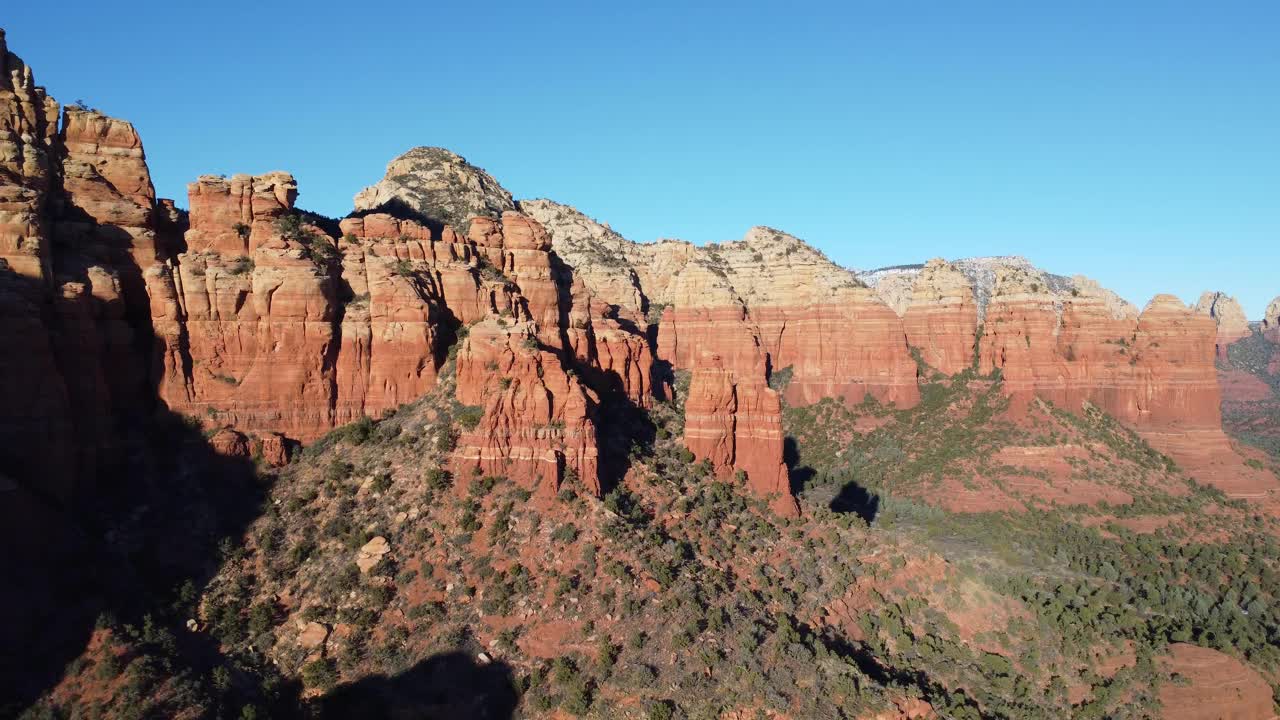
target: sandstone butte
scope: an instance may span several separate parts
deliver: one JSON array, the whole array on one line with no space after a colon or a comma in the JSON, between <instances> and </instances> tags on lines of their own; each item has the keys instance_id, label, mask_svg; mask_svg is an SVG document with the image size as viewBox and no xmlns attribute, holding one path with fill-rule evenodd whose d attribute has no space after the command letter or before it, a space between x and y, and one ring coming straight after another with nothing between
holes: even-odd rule
<instances>
[{"instance_id":1,"label":"sandstone butte","mask_svg":"<svg viewBox=\"0 0 1280 720\"><path fill-rule=\"evenodd\" d=\"M912 406L932 372L1000 371L1016 411L1038 396L1072 409L1091 402L1132 426L1193 471L1240 497L1263 496L1275 481L1245 467L1222 433L1214 350L1240 333L1238 305L1221 295L1207 296L1194 311L1170 296L1157 296L1142 313L1085 278L1049 276L1017 258L930 263L882 276L856 275L787 233L757 226L740 241L698 247L679 240L637 244L567 206L546 200L516 201L492 177L440 148L417 148L391 161L386 178L356 195L356 212L339 222L307 221L295 206L299 188L289 173L201 177L188 186L188 212L155 195L139 135L129 123L78 107L61 108L35 83L29 67L0 47L0 330L6 352L0 355L0 452L14 478L54 498L67 498L112 456L129 418L166 411L194 418L212 432L217 451L286 462L290 447L364 416L378 416L431 390L456 342L457 398L468 416L455 453L456 470L506 476L536 492L551 493L571 474L592 492L602 492L600 445L606 408L622 404L645 406L668 395L678 373L688 373L685 443L726 479L743 473L747 487L782 513L797 513L783 459L782 404L808 404L830 397ZM1272 303L1263 329L1275 336L1280 304Z\"/></svg>"},{"instance_id":2,"label":"sandstone butte","mask_svg":"<svg viewBox=\"0 0 1280 720\"><path fill-rule=\"evenodd\" d=\"M1267 306L1261 325L1263 331L1267 338L1276 343L1280 343L1280 296L1276 296Z\"/></svg>"},{"instance_id":3,"label":"sandstone butte","mask_svg":"<svg viewBox=\"0 0 1280 720\"><path fill-rule=\"evenodd\" d=\"M1219 358L1225 359L1228 346L1236 341L1249 336L1252 332L1242 307L1235 298L1220 292L1205 291L1200 297L1193 309L1198 313L1212 317L1217 327L1216 351Z\"/></svg>"}]
</instances>

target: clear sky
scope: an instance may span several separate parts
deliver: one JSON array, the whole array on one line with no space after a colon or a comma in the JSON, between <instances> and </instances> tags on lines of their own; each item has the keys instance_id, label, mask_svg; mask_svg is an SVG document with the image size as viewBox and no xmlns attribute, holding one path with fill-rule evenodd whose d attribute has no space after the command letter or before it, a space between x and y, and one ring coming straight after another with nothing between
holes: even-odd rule
<instances>
[{"instance_id":1,"label":"clear sky","mask_svg":"<svg viewBox=\"0 0 1280 720\"><path fill-rule=\"evenodd\" d=\"M547 197L569 203L636 240L677 237L699 242L739 238L752 224L772 225L806 239L844 265L865 268L943 257L1021 253L1052 272L1088 274L1140 305L1162 290L1192 301L1205 288L1235 293L1253 319L1280 290L1280 4L1271 0L992 2L953 0L695 5L691 3L420 3L148 2L64 2L7 2L0 16L11 46L60 101L78 100L135 122L143 137L158 192L185 202L185 184L200 174L290 170L299 180L303 208L344 216L356 190L381 178L386 161L414 145L445 145L492 173L518 197Z\"/></svg>"}]
</instances>

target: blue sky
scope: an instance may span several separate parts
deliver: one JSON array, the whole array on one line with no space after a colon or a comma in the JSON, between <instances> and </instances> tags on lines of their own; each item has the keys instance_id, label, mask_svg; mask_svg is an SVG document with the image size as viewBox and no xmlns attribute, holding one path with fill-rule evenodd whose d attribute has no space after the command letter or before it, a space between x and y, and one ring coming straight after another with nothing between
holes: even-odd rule
<instances>
[{"instance_id":1,"label":"blue sky","mask_svg":"<svg viewBox=\"0 0 1280 720\"><path fill-rule=\"evenodd\" d=\"M1235 293L1255 319L1280 287L1280 2L980 2L739 3L691 8L689 3L421 3L413 10L378 2L287 6L283 3L93 3L75 0L59 3L9 3L0 14L10 45L60 101L79 99L135 123L142 133L158 192L185 202L185 184L200 174L289 170L300 180L300 205L335 216L348 212L354 192L380 178L387 160L414 145L445 145L489 170L518 197L549 197L575 206L636 240L675 236L698 242L735 239L756 223L774 226L809 240L842 264L864 268L944 257L1021 253L1052 272L1089 274L1140 305L1162 290L1191 301L1205 288Z\"/></svg>"}]
</instances>

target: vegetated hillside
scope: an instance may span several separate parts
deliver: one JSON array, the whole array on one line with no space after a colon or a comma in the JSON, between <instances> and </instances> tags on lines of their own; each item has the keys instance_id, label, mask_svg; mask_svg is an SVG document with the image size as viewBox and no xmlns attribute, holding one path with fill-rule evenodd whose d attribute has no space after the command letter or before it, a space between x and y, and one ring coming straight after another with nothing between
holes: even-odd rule
<instances>
[{"instance_id":1,"label":"vegetated hillside","mask_svg":"<svg viewBox=\"0 0 1280 720\"><path fill-rule=\"evenodd\" d=\"M87 651L40 708L55 714L280 717L775 717L1152 717L1190 707L1185 694L1259 717L1272 710L1269 687L1277 669L1276 523L1181 476L1171 463L1099 412L1076 416L1046 406L1041 431L1002 420L997 378L937 378L912 410L831 402L786 412L802 491L802 518L780 518L734 483L717 480L679 444L686 382L676 382L676 399L649 410L655 440L632 448L630 471L602 500L584 492L570 475L557 497L536 497L501 476L451 476L448 454L476 411L455 402L451 359L438 390L376 422L366 420L339 429L311 446L273 479L259 517L244 534L223 542L221 564L203 590L181 583L147 621L130 627L104 618ZM1083 448L1068 479L994 460L1011 447ZM1047 494L1018 488L1034 481L1073 493L1084 481L1132 497L1127 504L1104 492L1082 505L1034 500ZM947 507L947 494L964 492L962 476L1001 499L1002 508ZM1238 680L1239 694L1215 695L1207 666ZM1210 665L1177 642L1212 647ZM190 652L191 638L206 640L203 653Z\"/></svg>"},{"instance_id":2,"label":"vegetated hillside","mask_svg":"<svg viewBox=\"0 0 1280 720\"><path fill-rule=\"evenodd\" d=\"M1272 464L1280 460L1280 346L1255 328L1249 335L1226 346L1226 356L1218 362L1219 380L1223 393L1223 428L1236 439L1264 450L1270 455Z\"/></svg>"}]
</instances>

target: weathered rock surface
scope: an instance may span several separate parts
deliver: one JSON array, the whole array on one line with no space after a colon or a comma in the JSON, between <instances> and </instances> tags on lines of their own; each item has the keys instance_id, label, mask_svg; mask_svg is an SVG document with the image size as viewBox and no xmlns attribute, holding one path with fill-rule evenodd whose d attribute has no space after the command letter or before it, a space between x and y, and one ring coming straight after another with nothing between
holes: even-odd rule
<instances>
[{"instance_id":1,"label":"weathered rock surface","mask_svg":"<svg viewBox=\"0 0 1280 720\"><path fill-rule=\"evenodd\" d=\"M209 175L188 186L193 208L186 253L148 273L152 318L163 363L159 395L171 410L252 432L276 431L306 441L333 427L338 305L335 273L330 264L316 260L314 247L333 247L317 228L300 227L287 237L281 222L292 209L276 199L292 202L294 183L287 175L276 173L258 178L243 177L231 182ZM240 209L256 205L259 210L245 239L233 227L246 217ZM246 201L243 193L251 189L253 199Z\"/></svg>"},{"instance_id":2,"label":"weathered rock surface","mask_svg":"<svg viewBox=\"0 0 1280 720\"><path fill-rule=\"evenodd\" d=\"M1212 317L1217 327L1216 351L1219 358L1225 358L1228 345L1251 334L1249 324L1242 308L1236 299L1224 293L1206 291L1200 297L1194 307L1195 312Z\"/></svg>"},{"instance_id":3,"label":"weathered rock surface","mask_svg":"<svg viewBox=\"0 0 1280 720\"><path fill-rule=\"evenodd\" d=\"M1265 311L1261 326L1264 335L1273 342L1280 343L1280 295L1269 303Z\"/></svg>"},{"instance_id":4,"label":"weathered rock surface","mask_svg":"<svg viewBox=\"0 0 1280 720\"><path fill-rule=\"evenodd\" d=\"M241 433L231 428L223 428L209 438L210 447L221 456L228 457L248 458L251 454L249 439Z\"/></svg>"},{"instance_id":5,"label":"weathered rock surface","mask_svg":"<svg viewBox=\"0 0 1280 720\"><path fill-rule=\"evenodd\" d=\"M259 246L278 237L277 221L292 212L297 195L297 183L291 175L281 172L273 172L258 176L239 174L228 179L222 176L207 175L188 185L188 199L190 211L190 227L185 238L188 252L196 253L212 252L230 257L252 256Z\"/></svg>"},{"instance_id":6,"label":"weathered rock surface","mask_svg":"<svg viewBox=\"0 0 1280 720\"><path fill-rule=\"evenodd\" d=\"M263 461L272 467L281 467L288 464L290 460L290 453L288 443L285 437L279 433L273 433L264 434L260 440Z\"/></svg>"},{"instance_id":7,"label":"weathered rock surface","mask_svg":"<svg viewBox=\"0 0 1280 720\"><path fill-rule=\"evenodd\" d=\"M382 558L391 551L390 544L384 536L376 536L358 550L356 563L361 573L367 573L380 562Z\"/></svg>"},{"instance_id":8,"label":"weathered rock surface","mask_svg":"<svg viewBox=\"0 0 1280 720\"><path fill-rule=\"evenodd\" d=\"M789 515L798 514L798 507L790 492L788 471L782 460L783 446L780 399L764 379L763 354L757 355L754 367L745 367L738 361L738 369L719 355L706 351L694 366L685 411L685 443L696 458L710 460L717 472L727 476L739 470L745 473L747 486L755 495L767 499L777 513Z\"/></svg>"},{"instance_id":9,"label":"weathered rock surface","mask_svg":"<svg viewBox=\"0 0 1280 720\"><path fill-rule=\"evenodd\" d=\"M13 273L25 278L46 279L50 276L51 248L46 210L54 172L54 157L58 152L58 105L35 82L32 70L17 56L8 51L4 34L0 29L0 172L0 256Z\"/></svg>"},{"instance_id":10,"label":"weathered rock surface","mask_svg":"<svg viewBox=\"0 0 1280 720\"><path fill-rule=\"evenodd\" d=\"M375 185L366 188L357 194L354 202L356 210L374 211L393 207L398 203L434 221L461 228L467 219L473 216L498 217L502 212L516 209L511 196L490 174L467 163L465 159L445 149L436 147L416 147L395 158L388 164L385 177Z\"/></svg>"},{"instance_id":11,"label":"weathered rock surface","mask_svg":"<svg viewBox=\"0 0 1280 720\"><path fill-rule=\"evenodd\" d=\"M482 474L505 476L532 491L552 496L559 488L566 468L572 469L586 488L599 495L598 456L594 419L597 397L563 366L562 358L537 341L537 324L527 320L513 323L498 316L472 325L457 354L457 401L480 412L473 425L462 432L455 457L461 477L471 476L466 470L477 467Z\"/></svg>"},{"instance_id":12,"label":"weathered rock surface","mask_svg":"<svg viewBox=\"0 0 1280 720\"><path fill-rule=\"evenodd\" d=\"M923 362L947 375L958 373L973 364L977 323L977 303L968 279L957 267L939 258L928 262L913 283L909 304L901 314L908 343L919 350Z\"/></svg>"},{"instance_id":13,"label":"weathered rock surface","mask_svg":"<svg viewBox=\"0 0 1280 720\"><path fill-rule=\"evenodd\" d=\"M636 269L633 265L637 245L627 240L606 225L597 222L572 207L544 199L518 201L519 210L536 220L546 229L558 257L571 267L575 278L580 278L592 294L619 306L634 315L642 314L646 309L646 301Z\"/></svg>"},{"instance_id":14,"label":"weathered rock surface","mask_svg":"<svg viewBox=\"0 0 1280 720\"><path fill-rule=\"evenodd\" d=\"M6 297L3 340L10 369L0 380L0 393L12 401L0 404L0 433L14 458L6 467L28 468L14 473L18 481L31 483L37 490L67 499L76 485L91 482L96 464L117 452L112 418L146 412L149 407L147 350L139 345L147 332L147 300L141 273L166 251L154 214L157 204L139 137L130 124L82 108L68 108L59 116L59 106L36 84L30 68L8 50L0 31L0 286Z\"/></svg>"},{"instance_id":15,"label":"weathered rock surface","mask_svg":"<svg viewBox=\"0 0 1280 720\"><path fill-rule=\"evenodd\" d=\"M868 396L906 408L919 400L914 347L926 367L951 375L976 362L979 373L999 370L1016 407L1040 396L1074 409L1091 402L1127 422L1192 466L1223 475L1236 465L1220 424L1212 351L1244 333L1238 305L1221 294L1203 297L1196 314L1163 295L1141 313L1088 279L1045 274L1021 258L982 258L852 273L787 233L757 226L740 241L698 247L678 240L636 244L572 208L541 199L516 203L494 178L444 149L416 148L391 161L383 181L360 192L337 237L300 219L296 182L287 173L202 177L189 186L190 217L154 195L140 138L132 125L83 108L57 109L20 60L5 51L0 89L0 288L7 298L3 325L22 355L9 357L0 390L19 400L0 411L3 435L59 456L50 484L63 489L113 448L114 419L151 410L152 402L256 441L268 464L286 463L288 439L308 440L361 416L382 414L431 390L454 334L473 326L459 351L459 395L481 409L481 419L463 438L457 457L485 472L510 473L531 487L557 487L567 467L598 492L597 416L612 403L644 406L666 390L654 367L693 373L691 444L722 472L745 471L752 491L770 498L787 492L780 440L781 401L802 405L835 396L856 403ZM1269 308L1263 331L1276 334L1279 301ZM1243 496L1258 490L1256 478L1232 487Z\"/></svg>"}]
</instances>

